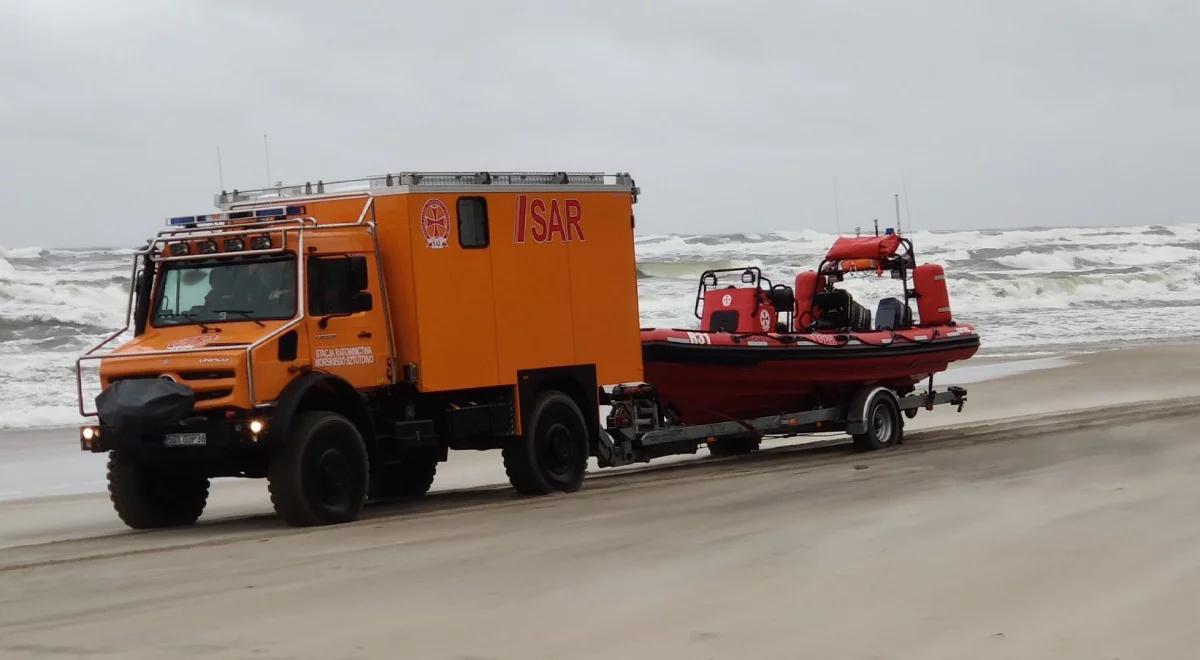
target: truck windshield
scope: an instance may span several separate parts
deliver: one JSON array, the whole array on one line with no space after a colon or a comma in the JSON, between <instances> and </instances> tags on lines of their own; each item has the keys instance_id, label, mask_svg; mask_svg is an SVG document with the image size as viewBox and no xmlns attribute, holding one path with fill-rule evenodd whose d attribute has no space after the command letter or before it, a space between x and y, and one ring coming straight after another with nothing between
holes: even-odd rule
<instances>
[{"instance_id":1,"label":"truck windshield","mask_svg":"<svg viewBox=\"0 0 1200 660\"><path fill-rule=\"evenodd\" d=\"M218 262L167 262L156 295L152 320L154 326L165 326L233 321L254 321L293 318L296 306L296 278L294 257Z\"/></svg>"}]
</instances>

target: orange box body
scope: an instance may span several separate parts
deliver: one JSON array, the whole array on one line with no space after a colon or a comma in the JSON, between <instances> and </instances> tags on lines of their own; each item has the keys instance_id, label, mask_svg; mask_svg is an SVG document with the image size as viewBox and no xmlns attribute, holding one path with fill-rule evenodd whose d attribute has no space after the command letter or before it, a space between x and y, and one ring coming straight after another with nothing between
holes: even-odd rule
<instances>
[{"instance_id":1,"label":"orange box body","mask_svg":"<svg viewBox=\"0 0 1200 660\"><path fill-rule=\"evenodd\" d=\"M641 381L642 372L631 199L627 192L488 192L455 190L447 193L427 192L377 197L375 214L399 365L416 365L418 390L430 392L515 384L519 370L594 363L600 384ZM487 248L463 248L459 241L457 200L482 197L486 205L490 238ZM449 211L449 230L444 246L421 219L443 206ZM572 223L566 224L569 203ZM557 224L550 213L557 207Z\"/></svg>"},{"instance_id":2,"label":"orange box body","mask_svg":"<svg viewBox=\"0 0 1200 660\"><path fill-rule=\"evenodd\" d=\"M321 320L300 297L295 320L225 322L212 332L193 325L148 328L101 361L101 387L116 379L165 375L197 391L196 410L228 408L249 409L273 402L296 376L312 369L335 374L362 392L408 381L422 394L517 385L519 371L564 366L594 365L598 385L642 380L631 187L589 185L456 185L443 187L391 185L365 193L292 198L287 204L303 204L307 224L302 234L295 226L264 229L283 250L310 265L311 259L366 256L371 310ZM465 247L460 202L486 209L487 245ZM296 358L280 360L280 334L295 332ZM255 225L231 223L215 232L244 230Z\"/></svg>"}]
</instances>

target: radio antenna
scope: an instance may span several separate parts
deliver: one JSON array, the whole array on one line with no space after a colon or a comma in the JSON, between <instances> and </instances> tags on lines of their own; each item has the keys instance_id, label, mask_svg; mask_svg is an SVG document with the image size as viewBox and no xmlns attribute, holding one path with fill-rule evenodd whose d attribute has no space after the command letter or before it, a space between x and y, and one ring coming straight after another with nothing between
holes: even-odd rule
<instances>
[{"instance_id":1,"label":"radio antenna","mask_svg":"<svg viewBox=\"0 0 1200 660\"><path fill-rule=\"evenodd\" d=\"M900 197L899 194L894 194L895 209L896 217L896 234L898 235L902 234L901 229L900 203L899 201Z\"/></svg>"},{"instance_id":2,"label":"radio antenna","mask_svg":"<svg viewBox=\"0 0 1200 660\"><path fill-rule=\"evenodd\" d=\"M223 193L225 189L223 181L223 168L221 150L218 144L216 148L217 157L218 173L220 189Z\"/></svg>"},{"instance_id":3,"label":"radio antenna","mask_svg":"<svg viewBox=\"0 0 1200 660\"><path fill-rule=\"evenodd\" d=\"M267 187L272 187L272 182L270 169L269 146L267 134L263 134L265 164L267 180Z\"/></svg>"}]
</instances>

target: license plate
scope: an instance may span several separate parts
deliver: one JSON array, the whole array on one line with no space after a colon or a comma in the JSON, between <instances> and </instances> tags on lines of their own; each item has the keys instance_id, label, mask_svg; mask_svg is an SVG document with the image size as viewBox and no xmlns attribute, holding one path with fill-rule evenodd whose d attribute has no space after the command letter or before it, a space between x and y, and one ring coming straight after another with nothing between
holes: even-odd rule
<instances>
[{"instance_id":1,"label":"license plate","mask_svg":"<svg viewBox=\"0 0 1200 660\"><path fill-rule=\"evenodd\" d=\"M192 447L205 446L207 443L206 433L171 433L164 436L164 445L168 447Z\"/></svg>"}]
</instances>

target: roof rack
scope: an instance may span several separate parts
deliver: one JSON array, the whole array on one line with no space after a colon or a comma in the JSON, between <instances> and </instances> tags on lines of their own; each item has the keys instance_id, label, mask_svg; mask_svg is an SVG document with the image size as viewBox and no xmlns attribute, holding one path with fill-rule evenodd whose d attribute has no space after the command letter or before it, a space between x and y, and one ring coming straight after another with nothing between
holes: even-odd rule
<instances>
[{"instance_id":1,"label":"roof rack","mask_svg":"<svg viewBox=\"0 0 1200 660\"><path fill-rule=\"evenodd\" d=\"M355 179L309 182L299 185L279 185L262 189L223 191L214 196L214 205L225 210L238 205L295 199L362 193L371 194L395 187L421 188L426 187L432 188L494 186L551 186L558 185L612 187L630 190L635 196L639 193L629 173L608 174L597 172L400 172Z\"/></svg>"}]
</instances>

